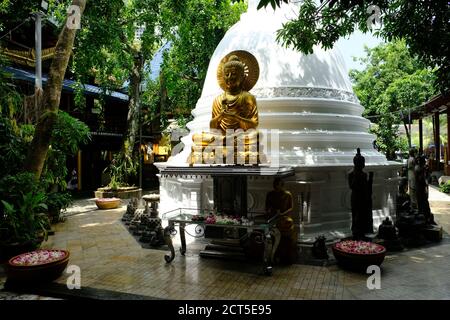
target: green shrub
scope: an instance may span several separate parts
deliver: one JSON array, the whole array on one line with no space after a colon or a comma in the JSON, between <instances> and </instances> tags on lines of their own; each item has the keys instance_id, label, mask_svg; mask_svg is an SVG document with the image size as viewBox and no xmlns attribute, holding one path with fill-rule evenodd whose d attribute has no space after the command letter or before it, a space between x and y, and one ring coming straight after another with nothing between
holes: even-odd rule
<instances>
[{"instance_id":1,"label":"green shrub","mask_svg":"<svg viewBox=\"0 0 450 320\"><path fill-rule=\"evenodd\" d=\"M447 182L441 185L440 188L441 192L448 193L450 193L450 181L447 181Z\"/></svg>"},{"instance_id":2,"label":"green shrub","mask_svg":"<svg viewBox=\"0 0 450 320\"><path fill-rule=\"evenodd\" d=\"M41 178L47 188L51 190L56 185L63 190L65 190L67 186L66 179L68 172L66 165L67 156L73 156L78 150L80 145L87 143L90 138L89 128L84 123L64 112L59 111L57 121L53 130L52 135L51 143Z\"/></svg>"},{"instance_id":3,"label":"green shrub","mask_svg":"<svg viewBox=\"0 0 450 320\"><path fill-rule=\"evenodd\" d=\"M14 176L9 176L5 177L0 180L0 191L2 198L0 205L0 229L2 229L2 233L3 242L12 243L38 242L42 236L46 239L49 226L49 221L47 215L48 206L46 205L47 195L41 190L32 173L21 173Z\"/></svg>"},{"instance_id":4,"label":"green shrub","mask_svg":"<svg viewBox=\"0 0 450 320\"><path fill-rule=\"evenodd\" d=\"M115 155L111 163L104 171L108 173L111 177L111 181L108 186L113 190L116 190L120 187L125 187L129 185L128 180L136 175L137 173L139 162L131 155L126 155L122 152Z\"/></svg>"}]
</instances>

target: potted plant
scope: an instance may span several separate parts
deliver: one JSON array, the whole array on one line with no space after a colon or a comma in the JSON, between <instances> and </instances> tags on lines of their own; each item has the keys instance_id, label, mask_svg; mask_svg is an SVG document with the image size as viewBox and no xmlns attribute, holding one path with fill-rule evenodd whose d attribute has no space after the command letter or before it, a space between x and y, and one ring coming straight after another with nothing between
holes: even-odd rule
<instances>
[{"instance_id":1,"label":"potted plant","mask_svg":"<svg viewBox=\"0 0 450 320\"><path fill-rule=\"evenodd\" d=\"M48 208L45 203L46 197L45 193L41 192L36 193L30 192L22 195L21 199L15 203L11 203L1 199L2 212L0 223L0 228L2 232L0 243L0 260L4 261L18 254L36 249L47 237L49 226L49 221L46 212Z\"/></svg>"}]
</instances>

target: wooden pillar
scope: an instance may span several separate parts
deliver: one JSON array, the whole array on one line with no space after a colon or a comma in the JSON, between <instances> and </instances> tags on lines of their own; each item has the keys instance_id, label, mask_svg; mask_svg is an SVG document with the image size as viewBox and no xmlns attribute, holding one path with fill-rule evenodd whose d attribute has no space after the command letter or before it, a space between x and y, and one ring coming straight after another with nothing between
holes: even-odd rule
<instances>
[{"instance_id":1,"label":"wooden pillar","mask_svg":"<svg viewBox=\"0 0 450 320\"><path fill-rule=\"evenodd\" d=\"M447 161L446 165L447 169L446 175L450 175L450 106L447 106Z\"/></svg>"},{"instance_id":2,"label":"wooden pillar","mask_svg":"<svg viewBox=\"0 0 450 320\"><path fill-rule=\"evenodd\" d=\"M439 116L439 112L435 112L434 114L435 132L435 158L436 164L435 164L437 172L438 170L439 172L440 164L440 133Z\"/></svg>"},{"instance_id":3,"label":"wooden pillar","mask_svg":"<svg viewBox=\"0 0 450 320\"><path fill-rule=\"evenodd\" d=\"M423 154L423 127L422 118L420 118L419 121L419 154Z\"/></svg>"}]
</instances>

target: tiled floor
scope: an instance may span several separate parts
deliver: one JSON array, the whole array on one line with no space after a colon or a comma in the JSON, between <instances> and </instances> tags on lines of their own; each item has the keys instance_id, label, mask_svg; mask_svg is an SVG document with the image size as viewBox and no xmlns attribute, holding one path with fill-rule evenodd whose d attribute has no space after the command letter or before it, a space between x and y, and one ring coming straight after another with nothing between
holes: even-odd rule
<instances>
[{"instance_id":1,"label":"tiled floor","mask_svg":"<svg viewBox=\"0 0 450 320\"><path fill-rule=\"evenodd\" d=\"M113 210L96 210L89 201L77 202L77 209L72 209L65 222L55 226L56 234L45 243L45 247L69 249L71 253L70 264L81 267L81 286L108 290L166 299L340 299L450 299L450 240L447 236L440 244L387 256L383 264L380 290L369 290L366 285L368 275L353 273L341 270L337 266L319 267L306 265L276 266L272 277L262 276L260 266L238 262L201 258L189 243L186 256L177 255L171 264L165 263L164 256L167 252L160 250L142 249L120 220L126 207ZM443 225L446 231L450 233L450 198L431 189L430 201L437 220ZM58 283L65 284L68 274L59 278ZM188 242L194 239L187 237Z\"/></svg>"}]
</instances>

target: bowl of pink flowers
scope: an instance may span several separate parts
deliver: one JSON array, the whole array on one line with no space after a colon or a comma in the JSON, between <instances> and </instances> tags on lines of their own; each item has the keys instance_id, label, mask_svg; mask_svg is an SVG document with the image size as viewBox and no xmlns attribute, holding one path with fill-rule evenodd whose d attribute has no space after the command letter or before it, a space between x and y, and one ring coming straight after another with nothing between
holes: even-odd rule
<instances>
[{"instance_id":1,"label":"bowl of pink flowers","mask_svg":"<svg viewBox=\"0 0 450 320\"><path fill-rule=\"evenodd\" d=\"M349 240L344 240L333 244L332 249L333 253L339 265L346 268L365 272L368 266L373 265L380 266L384 260L386 252L386 248L385 247L375 243L365 241Z\"/></svg>"},{"instance_id":2,"label":"bowl of pink flowers","mask_svg":"<svg viewBox=\"0 0 450 320\"><path fill-rule=\"evenodd\" d=\"M50 249L39 249L34 251L28 252L11 258L8 262L6 270L7 276L9 281L20 282L37 282L52 281L59 277L68 265L70 254L68 250Z\"/></svg>"}]
</instances>

